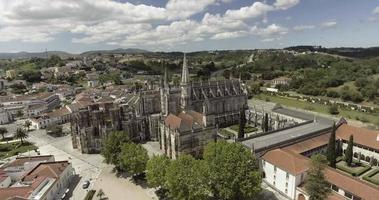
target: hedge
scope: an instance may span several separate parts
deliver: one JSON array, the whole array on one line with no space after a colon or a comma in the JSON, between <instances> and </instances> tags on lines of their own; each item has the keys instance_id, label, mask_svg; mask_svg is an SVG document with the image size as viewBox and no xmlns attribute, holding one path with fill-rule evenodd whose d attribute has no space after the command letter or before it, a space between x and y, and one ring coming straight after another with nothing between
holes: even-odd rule
<instances>
[{"instance_id":1,"label":"hedge","mask_svg":"<svg viewBox=\"0 0 379 200\"><path fill-rule=\"evenodd\" d=\"M377 170L374 170L369 173L365 176L364 175L363 179L374 184L379 185L379 180L372 178L372 177L378 173L379 173L379 169L375 169Z\"/></svg>"},{"instance_id":2,"label":"hedge","mask_svg":"<svg viewBox=\"0 0 379 200\"><path fill-rule=\"evenodd\" d=\"M87 194L85 198L83 199L86 200L92 200L94 195L96 191L97 190L90 190Z\"/></svg>"},{"instance_id":3,"label":"hedge","mask_svg":"<svg viewBox=\"0 0 379 200\"><path fill-rule=\"evenodd\" d=\"M336 166L337 168L338 169L348 173L352 175L353 176L359 176L371 169L371 167L367 165L363 165L362 163L362 165L364 168L359 171L356 172L348 167L343 166L339 165Z\"/></svg>"}]
</instances>

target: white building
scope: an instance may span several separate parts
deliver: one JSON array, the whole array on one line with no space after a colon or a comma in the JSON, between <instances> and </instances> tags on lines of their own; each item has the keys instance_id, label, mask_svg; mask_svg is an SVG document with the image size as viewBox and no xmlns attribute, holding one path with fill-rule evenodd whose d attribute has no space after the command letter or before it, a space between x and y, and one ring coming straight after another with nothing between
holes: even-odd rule
<instances>
[{"instance_id":1,"label":"white building","mask_svg":"<svg viewBox=\"0 0 379 200\"><path fill-rule=\"evenodd\" d=\"M291 152L280 149L276 149L266 153L262 158L261 166L264 173L264 182L271 186L276 188L279 192L291 199L296 199L296 187L305 180L306 171L308 168L308 161L300 157L301 156Z\"/></svg>"},{"instance_id":2,"label":"white building","mask_svg":"<svg viewBox=\"0 0 379 200\"><path fill-rule=\"evenodd\" d=\"M70 119L70 115L71 113L66 107L42 115L30 119L31 123L32 123L31 127L35 129L43 129L49 126L54 125L58 125L66 123L68 123Z\"/></svg>"},{"instance_id":3,"label":"white building","mask_svg":"<svg viewBox=\"0 0 379 200\"><path fill-rule=\"evenodd\" d=\"M51 162L55 160L54 156L50 155L47 155L43 156L36 156L22 157L18 157L14 160L10 162L3 167L3 171L11 178L12 182L16 182L19 181L24 174L38 165L39 163L44 162Z\"/></svg>"},{"instance_id":4,"label":"white building","mask_svg":"<svg viewBox=\"0 0 379 200\"><path fill-rule=\"evenodd\" d=\"M14 120L12 115L11 112L8 111L8 110L1 108L0 109L0 125L6 124L12 122Z\"/></svg>"},{"instance_id":5,"label":"white building","mask_svg":"<svg viewBox=\"0 0 379 200\"><path fill-rule=\"evenodd\" d=\"M330 137L330 133L325 133L318 136L311 138L283 147L265 152L261 158L260 166L262 170L265 182L274 189L289 199L298 200L308 200L309 197L304 188L304 184L308 168L310 164L309 157L317 153L325 152ZM344 199L359 200L377 200L379 196L379 188L372 185L371 184L335 169L328 167L324 170L325 178L330 184L332 191L327 200L340 200ZM378 157L378 148L379 142L377 139L379 132L350 126L343 119L337 124L336 139L343 142L343 149L346 149L346 144L350 135L354 135L354 146L353 150L355 156L361 155L364 160L374 166L378 164L371 161Z\"/></svg>"},{"instance_id":6,"label":"white building","mask_svg":"<svg viewBox=\"0 0 379 200\"><path fill-rule=\"evenodd\" d=\"M15 198L20 199L43 200L50 200L61 199L64 195L70 184L71 179L74 174L74 170L71 164L67 161L60 161L56 162L52 161L53 162L41 162L30 169L24 173L19 181L9 187L5 188L0 188L0 199L11 199Z\"/></svg>"}]
</instances>

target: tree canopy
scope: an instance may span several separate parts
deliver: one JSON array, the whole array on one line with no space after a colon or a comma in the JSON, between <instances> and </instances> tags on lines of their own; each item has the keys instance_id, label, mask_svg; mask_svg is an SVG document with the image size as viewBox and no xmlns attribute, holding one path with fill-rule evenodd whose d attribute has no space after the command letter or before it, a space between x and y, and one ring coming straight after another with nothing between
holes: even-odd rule
<instances>
[{"instance_id":1,"label":"tree canopy","mask_svg":"<svg viewBox=\"0 0 379 200\"><path fill-rule=\"evenodd\" d=\"M204 159L208 166L209 172L209 180L211 192L216 199L253 199L261 190L260 183L261 185L261 174L258 170L258 165L256 160L250 151L241 145L236 143L228 143L224 141L217 141L219 142L207 144L203 155Z\"/></svg>"},{"instance_id":2,"label":"tree canopy","mask_svg":"<svg viewBox=\"0 0 379 200\"><path fill-rule=\"evenodd\" d=\"M325 157L321 154L317 154L311 157L311 164L310 168L307 173L308 173L305 184L305 188L307 192L310 197L309 200L323 200L327 199L328 196L331 191L330 188L329 184L325 179L324 170L326 166L327 161Z\"/></svg>"},{"instance_id":3,"label":"tree canopy","mask_svg":"<svg viewBox=\"0 0 379 200\"><path fill-rule=\"evenodd\" d=\"M123 144L121 148L121 151L119 159L121 169L124 170L133 175L139 174L143 173L146 169L146 165L148 161L149 158L146 149L141 146L143 145L132 143L134 142L128 142L124 144Z\"/></svg>"}]
</instances>

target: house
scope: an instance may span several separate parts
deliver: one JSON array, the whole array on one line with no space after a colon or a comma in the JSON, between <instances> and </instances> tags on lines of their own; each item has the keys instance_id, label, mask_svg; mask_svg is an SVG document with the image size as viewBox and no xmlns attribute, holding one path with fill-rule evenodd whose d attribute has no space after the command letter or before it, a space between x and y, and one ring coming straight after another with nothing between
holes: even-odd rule
<instances>
[{"instance_id":1,"label":"house","mask_svg":"<svg viewBox=\"0 0 379 200\"><path fill-rule=\"evenodd\" d=\"M7 124L13 121L14 120L13 116L10 111L6 110L7 109L0 108L0 125Z\"/></svg>"},{"instance_id":2,"label":"house","mask_svg":"<svg viewBox=\"0 0 379 200\"><path fill-rule=\"evenodd\" d=\"M29 105L24 109L24 114L26 117L30 117L37 116L41 114L46 112L48 109L47 105L43 103L39 104L35 104Z\"/></svg>"},{"instance_id":3,"label":"house","mask_svg":"<svg viewBox=\"0 0 379 200\"><path fill-rule=\"evenodd\" d=\"M53 125L57 125L61 124L68 123L70 119L70 115L71 113L66 107L64 108L58 109L54 111L41 115L37 117L31 118L30 120L32 124L31 127L33 127L35 129L43 129L49 126Z\"/></svg>"},{"instance_id":4,"label":"house","mask_svg":"<svg viewBox=\"0 0 379 200\"><path fill-rule=\"evenodd\" d=\"M7 188L0 188L0 199L22 199L45 200L51 200L60 199L64 196L65 192L69 186L71 179L74 174L74 170L71 164L67 161L59 161L57 162L53 161L51 162L42 162L38 164L33 168L23 175L20 181Z\"/></svg>"},{"instance_id":5,"label":"house","mask_svg":"<svg viewBox=\"0 0 379 200\"><path fill-rule=\"evenodd\" d=\"M15 116L18 111L19 110L23 110L27 108L29 106L39 104L45 104L47 108L48 111L52 110L58 106L59 106L60 102L59 96L54 93L46 92L35 94L31 95L13 96L2 97L0 100L0 105L5 109L9 111Z\"/></svg>"},{"instance_id":6,"label":"house","mask_svg":"<svg viewBox=\"0 0 379 200\"><path fill-rule=\"evenodd\" d=\"M15 70L7 70L6 73L6 78L12 79L16 78L17 74Z\"/></svg>"},{"instance_id":7,"label":"house","mask_svg":"<svg viewBox=\"0 0 379 200\"><path fill-rule=\"evenodd\" d=\"M88 80L87 83L89 88L90 87L97 87L99 84L99 74L95 73L90 73L92 74L87 74L87 76L86 76Z\"/></svg>"},{"instance_id":8,"label":"house","mask_svg":"<svg viewBox=\"0 0 379 200\"><path fill-rule=\"evenodd\" d=\"M272 80L271 81L271 87L276 87L278 85L288 85L291 80L291 78L285 77L279 77L277 78L276 78Z\"/></svg>"},{"instance_id":9,"label":"house","mask_svg":"<svg viewBox=\"0 0 379 200\"><path fill-rule=\"evenodd\" d=\"M23 175L27 172L32 169L40 163L43 162L50 162L55 161L55 160L54 156L50 155L46 155L42 156L36 156L18 157L14 160L4 165L1 170L3 170L4 173L11 178L12 183L19 181Z\"/></svg>"}]
</instances>

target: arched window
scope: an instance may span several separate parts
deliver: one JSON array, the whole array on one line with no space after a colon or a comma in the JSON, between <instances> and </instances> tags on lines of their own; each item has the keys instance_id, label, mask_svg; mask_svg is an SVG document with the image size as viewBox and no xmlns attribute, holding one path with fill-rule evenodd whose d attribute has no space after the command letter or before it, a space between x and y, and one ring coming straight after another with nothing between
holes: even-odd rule
<instances>
[{"instance_id":1,"label":"arched window","mask_svg":"<svg viewBox=\"0 0 379 200\"><path fill-rule=\"evenodd\" d=\"M299 194L297 200L306 200L305 196L303 194Z\"/></svg>"},{"instance_id":2,"label":"arched window","mask_svg":"<svg viewBox=\"0 0 379 200\"><path fill-rule=\"evenodd\" d=\"M371 158L368 156L367 155L365 161L368 162L370 162Z\"/></svg>"},{"instance_id":3,"label":"arched window","mask_svg":"<svg viewBox=\"0 0 379 200\"><path fill-rule=\"evenodd\" d=\"M356 151L354 154L354 158L358 158L358 153Z\"/></svg>"}]
</instances>

